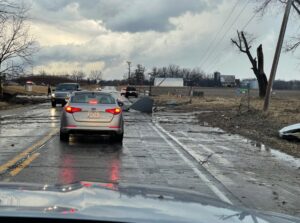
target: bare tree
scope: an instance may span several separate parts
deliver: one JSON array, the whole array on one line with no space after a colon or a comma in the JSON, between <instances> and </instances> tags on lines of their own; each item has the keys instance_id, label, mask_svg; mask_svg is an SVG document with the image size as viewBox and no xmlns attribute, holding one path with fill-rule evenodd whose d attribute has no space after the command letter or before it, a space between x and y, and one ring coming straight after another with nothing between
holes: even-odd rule
<instances>
[{"instance_id":1,"label":"bare tree","mask_svg":"<svg viewBox=\"0 0 300 223\"><path fill-rule=\"evenodd\" d=\"M140 64L138 64L136 68L132 78L135 84L143 84L145 79L145 71L146 71L145 67Z\"/></svg>"},{"instance_id":2,"label":"bare tree","mask_svg":"<svg viewBox=\"0 0 300 223\"><path fill-rule=\"evenodd\" d=\"M75 70L72 72L71 78L75 81L78 82L82 81L85 77L86 76L84 72L83 71Z\"/></svg>"},{"instance_id":3,"label":"bare tree","mask_svg":"<svg viewBox=\"0 0 300 223\"><path fill-rule=\"evenodd\" d=\"M168 73L170 77L178 77L178 76L180 72L180 67L177 65L172 64L170 65L169 65L168 69Z\"/></svg>"},{"instance_id":4,"label":"bare tree","mask_svg":"<svg viewBox=\"0 0 300 223\"><path fill-rule=\"evenodd\" d=\"M258 0L256 1L260 4L259 5L256 10L256 12L260 12L263 16L269 8L270 9L271 9L277 6L284 6L287 2L287 0ZM289 41L286 42L285 51L287 52L291 51L295 51L300 45L300 34L290 38ZM294 0L292 4L294 10L299 18L300 20L300 0Z\"/></svg>"},{"instance_id":5,"label":"bare tree","mask_svg":"<svg viewBox=\"0 0 300 223\"><path fill-rule=\"evenodd\" d=\"M90 73L89 78L97 83L98 82L101 80L102 80L102 72L99 70L92 70Z\"/></svg>"},{"instance_id":6,"label":"bare tree","mask_svg":"<svg viewBox=\"0 0 300 223\"><path fill-rule=\"evenodd\" d=\"M1 22L6 19L11 15L15 14L15 9L19 8L18 7L16 4L7 0L0 0L0 20Z\"/></svg>"},{"instance_id":7,"label":"bare tree","mask_svg":"<svg viewBox=\"0 0 300 223\"><path fill-rule=\"evenodd\" d=\"M152 78L158 77L159 75L159 71L157 70L160 70L156 67L154 67L150 70L152 71L148 73L150 74Z\"/></svg>"},{"instance_id":8,"label":"bare tree","mask_svg":"<svg viewBox=\"0 0 300 223\"><path fill-rule=\"evenodd\" d=\"M263 14L265 13L267 9L272 7L284 4L287 4L288 0L256 0L259 4L259 5L256 10L257 12L261 12ZM298 14L300 15L300 0L294 0L292 4L293 7L297 13Z\"/></svg>"},{"instance_id":9,"label":"bare tree","mask_svg":"<svg viewBox=\"0 0 300 223\"><path fill-rule=\"evenodd\" d=\"M25 63L30 63L32 54L37 50L35 42L29 34L29 27L26 22L27 22L27 13L28 9L23 5L17 5L4 0L0 1L0 65L0 73L3 75L7 74L8 75L13 73L16 75L22 71L24 67ZM6 66L2 65L6 64Z\"/></svg>"},{"instance_id":10,"label":"bare tree","mask_svg":"<svg viewBox=\"0 0 300 223\"><path fill-rule=\"evenodd\" d=\"M252 48L251 44L253 40L254 39L248 40L247 39L245 34L242 30L242 32L237 31L237 39L231 39L232 43L239 49L239 51L246 54L252 65L252 69L255 75L259 85L259 95L262 99L263 98L265 97L268 84L268 81L266 75L264 71L264 57L262 44L261 43L257 49L257 58L254 58L251 53L250 50Z\"/></svg>"}]
</instances>

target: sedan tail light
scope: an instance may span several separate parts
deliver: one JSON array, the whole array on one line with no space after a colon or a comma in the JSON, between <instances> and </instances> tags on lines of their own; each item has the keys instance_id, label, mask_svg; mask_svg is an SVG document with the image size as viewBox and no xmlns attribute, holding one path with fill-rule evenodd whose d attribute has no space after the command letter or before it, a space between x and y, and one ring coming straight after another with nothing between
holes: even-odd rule
<instances>
[{"instance_id":1,"label":"sedan tail light","mask_svg":"<svg viewBox=\"0 0 300 223\"><path fill-rule=\"evenodd\" d=\"M81 110L83 109L69 106L66 106L65 109L65 111L69 113L73 113L83 111Z\"/></svg>"},{"instance_id":2,"label":"sedan tail light","mask_svg":"<svg viewBox=\"0 0 300 223\"><path fill-rule=\"evenodd\" d=\"M114 108L112 109L106 109L105 112L110 113L114 115L117 115L121 113L122 112L121 108Z\"/></svg>"}]
</instances>

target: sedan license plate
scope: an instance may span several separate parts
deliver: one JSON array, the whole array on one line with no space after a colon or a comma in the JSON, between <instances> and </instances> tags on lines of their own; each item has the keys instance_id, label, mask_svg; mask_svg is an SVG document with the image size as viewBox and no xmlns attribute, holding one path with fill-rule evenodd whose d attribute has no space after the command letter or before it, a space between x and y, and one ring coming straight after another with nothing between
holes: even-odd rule
<instances>
[{"instance_id":1,"label":"sedan license plate","mask_svg":"<svg viewBox=\"0 0 300 223\"><path fill-rule=\"evenodd\" d=\"M98 112L92 111L94 112L89 112L88 115L89 118L92 119L99 119L100 117L100 112Z\"/></svg>"}]
</instances>

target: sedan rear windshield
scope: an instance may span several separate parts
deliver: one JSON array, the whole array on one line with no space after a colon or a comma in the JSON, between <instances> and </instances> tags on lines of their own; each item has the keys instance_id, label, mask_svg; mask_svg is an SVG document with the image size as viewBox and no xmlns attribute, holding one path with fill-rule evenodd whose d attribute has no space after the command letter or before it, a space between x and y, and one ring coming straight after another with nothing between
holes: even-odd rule
<instances>
[{"instance_id":1,"label":"sedan rear windshield","mask_svg":"<svg viewBox=\"0 0 300 223\"><path fill-rule=\"evenodd\" d=\"M114 104L116 103L114 98L110 95L106 94L92 93L79 93L81 94L77 94L71 97L71 102L74 103L84 103L101 104Z\"/></svg>"}]
</instances>

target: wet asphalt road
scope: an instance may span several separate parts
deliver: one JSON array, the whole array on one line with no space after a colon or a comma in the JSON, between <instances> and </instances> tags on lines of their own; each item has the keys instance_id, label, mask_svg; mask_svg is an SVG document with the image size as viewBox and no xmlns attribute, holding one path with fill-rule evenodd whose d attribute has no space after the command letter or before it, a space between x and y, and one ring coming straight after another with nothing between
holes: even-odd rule
<instances>
[{"instance_id":1,"label":"wet asphalt road","mask_svg":"<svg viewBox=\"0 0 300 223\"><path fill-rule=\"evenodd\" d=\"M194 190L211 197L240 206L285 213L300 216L300 162L296 159L239 136L227 134L221 130L199 125L195 117L195 113L178 114L162 112L149 115L136 112L125 112L125 136L123 145L112 144L107 137L83 136L72 136L69 143L60 142L58 132L60 115L62 108L50 108L49 103L7 111L1 111L0 142L0 181L39 183L44 184L66 184L78 181L87 181L113 183L145 184Z\"/></svg>"}]
</instances>

